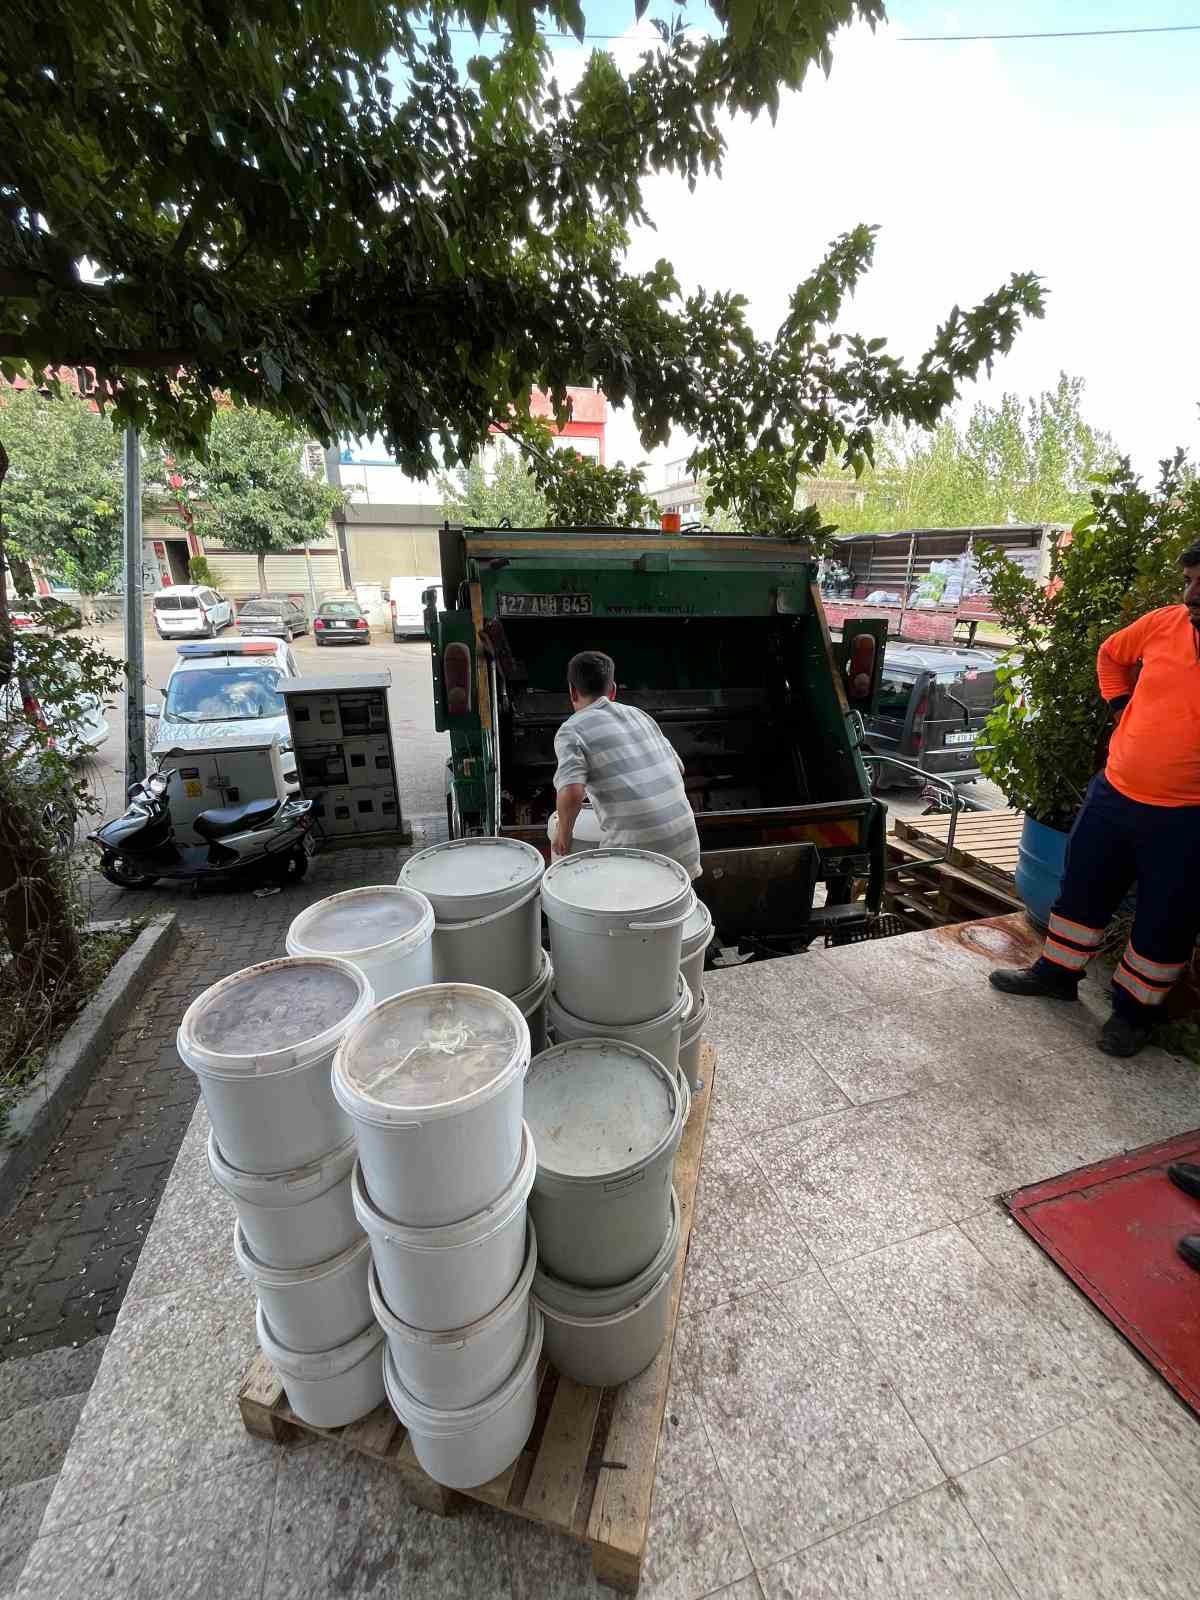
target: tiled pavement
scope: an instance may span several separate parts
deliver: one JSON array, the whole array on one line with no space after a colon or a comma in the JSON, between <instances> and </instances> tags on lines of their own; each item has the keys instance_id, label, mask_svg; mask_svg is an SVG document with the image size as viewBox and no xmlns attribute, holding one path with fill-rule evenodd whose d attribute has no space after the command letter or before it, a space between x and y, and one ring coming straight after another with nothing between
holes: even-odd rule
<instances>
[{"instance_id":1,"label":"tiled pavement","mask_svg":"<svg viewBox=\"0 0 1200 1600\"><path fill-rule=\"evenodd\" d=\"M150 891L129 893L94 877L91 886L91 912L97 919L175 911L181 936L164 969L153 979L57 1144L13 1212L0 1220L0 1361L59 1345L80 1344L111 1329L198 1097L197 1080L179 1062L173 1042L185 1006L209 984L244 966L282 954L289 921L305 906L338 890L374 882L394 882L404 853L394 850L336 852L316 857L303 884L259 900L247 889L192 892L185 886L160 884ZM412 819L417 846L445 833L441 819Z\"/></svg>"},{"instance_id":2,"label":"tiled pavement","mask_svg":"<svg viewBox=\"0 0 1200 1600\"><path fill-rule=\"evenodd\" d=\"M659 1461L642 1600L1191 1600L1200 1563L1200 1430L1194 1417L993 1203L997 1192L1200 1123L1197 1068L1154 1050L1126 1063L1096 1053L1086 1010L994 998L983 983L988 964L1009 954L997 929L967 945L934 933L709 976L719 1063ZM600 1600L585 1550L479 1507L444 1521L410 1509L384 1471L323 1445L277 1449L243 1433L231 1397L253 1346L250 1294L231 1268L226 1204L203 1170L204 1116L197 1112L17 1593L25 1600L220 1594L224 1600Z\"/></svg>"}]
</instances>

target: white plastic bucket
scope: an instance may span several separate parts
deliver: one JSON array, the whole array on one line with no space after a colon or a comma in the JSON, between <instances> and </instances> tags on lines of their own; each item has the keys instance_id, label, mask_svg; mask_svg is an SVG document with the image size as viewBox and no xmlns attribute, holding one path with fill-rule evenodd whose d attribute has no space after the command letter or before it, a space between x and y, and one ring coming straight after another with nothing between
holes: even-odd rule
<instances>
[{"instance_id":1,"label":"white plastic bucket","mask_svg":"<svg viewBox=\"0 0 1200 1600\"><path fill-rule=\"evenodd\" d=\"M391 1222L380 1213L367 1189L361 1165L355 1165L352 1187L356 1215L369 1237L380 1289L393 1314L412 1328L436 1333L465 1327L488 1315L508 1296L521 1274L526 1251L526 1207L537 1165L533 1140L525 1129L521 1165L509 1187L491 1206L464 1221L435 1228L414 1228Z\"/></svg>"},{"instance_id":2,"label":"white plastic bucket","mask_svg":"<svg viewBox=\"0 0 1200 1600\"><path fill-rule=\"evenodd\" d=\"M679 1069L686 1077L693 1092L697 1093L704 1087L700 1076L700 1057L703 1034L709 1018L710 1010L706 992L702 989L681 1032L679 1058Z\"/></svg>"},{"instance_id":3,"label":"white plastic bucket","mask_svg":"<svg viewBox=\"0 0 1200 1600\"><path fill-rule=\"evenodd\" d=\"M543 1340L543 1319L537 1308L531 1306L525 1343L516 1369L496 1391L476 1404L462 1408L447 1409L425 1406L408 1393L398 1376L389 1350L384 1355L384 1382L388 1400L399 1419L407 1426L419 1464L432 1479L449 1488L468 1489L487 1482L509 1467L523 1449L535 1422L538 1386L537 1375Z\"/></svg>"},{"instance_id":4,"label":"white plastic bucket","mask_svg":"<svg viewBox=\"0 0 1200 1600\"><path fill-rule=\"evenodd\" d=\"M645 851L605 848L555 860L542 878L542 902L548 921L558 1001L567 1011L598 1023L646 1022L668 1012L677 995L683 923L690 913L693 896L688 872L672 859Z\"/></svg>"},{"instance_id":5,"label":"white plastic bucket","mask_svg":"<svg viewBox=\"0 0 1200 1600\"><path fill-rule=\"evenodd\" d=\"M552 1365L563 1375L585 1385L603 1387L624 1383L645 1369L654 1359L669 1330L670 1298L680 1239L679 1200L672 1189L670 1227L661 1249L647 1268L626 1283L602 1289L583 1289L538 1270L534 1277L533 1298L545 1321L544 1352Z\"/></svg>"},{"instance_id":6,"label":"white plastic bucket","mask_svg":"<svg viewBox=\"0 0 1200 1600\"><path fill-rule=\"evenodd\" d=\"M649 1053L623 1041L596 1038L556 1045L533 1060L526 1088L526 1116L537 1151L537 1171L529 1204L538 1237L540 1262L547 1272L575 1284L596 1287L622 1283L640 1273L660 1251L669 1228L673 1162L683 1131L683 1098L676 1075Z\"/></svg>"},{"instance_id":7,"label":"white plastic bucket","mask_svg":"<svg viewBox=\"0 0 1200 1600\"><path fill-rule=\"evenodd\" d=\"M347 1342L374 1322L368 1287L369 1241L361 1235L350 1247L328 1260L298 1268L275 1268L262 1263L249 1251L238 1221L234 1228L234 1251L239 1269L255 1286L258 1298L278 1339L292 1350L302 1353L327 1350Z\"/></svg>"},{"instance_id":8,"label":"white plastic bucket","mask_svg":"<svg viewBox=\"0 0 1200 1600\"><path fill-rule=\"evenodd\" d=\"M434 1333L412 1327L397 1317L386 1302L373 1268L370 1277L371 1302L377 1320L385 1331L395 1370L408 1393L423 1404L443 1408L459 1408L477 1403L500 1387L515 1369L528 1335L529 1297L537 1261L536 1238L531 1224L527 1224L525 1266L511 1291L489 1314L464 1327Z\"/></svg>"},{"instance_id":9,"label":"white plastic bucket","mask_svg":"<svg viewBox=\"0 0 1200 1600\"><path fill-rule=\"evenodd\" d=\"M675 1002L669 1011L649 1022L628 1024L602 1024L588 1021L573 1015L560 1004L556 995L552 993L547 1004L547 1025L554 1042L560 1043L576 1039L602 1037L622 1039L647 1051L658 1059L672 1073L677 1072L682 1024L692 1005L691 996L681 975Z\"/></svg>"},{"instance_id":10,"label":"white plastic bucket","mask_svg":"<svg viewBox=\"0 0 1200 1600\"><path fill-rule=\"evenodd\" d=\"M334 1098L330 1083L330 1062L341 1039L369 1010L374 1001L370 983L355 965L330 957L289 957L245 968L205 990L186 1010L177 1033L177 1049L182 1062L196 1073L220 1151L230 1165L246 1173L274 1174L305 1166L344 1144L354 1129Z\"/></svg>"},{"instance_id":11,"label":"white plastic bucket","mask_svg":"<svg viewBox=\"0 0 1200 1600\"><path fill-rule=\"evenodd\" d=\"M593 808L586 805L580 810L573 827L571 848L569 854L573 855L584 851L598 848L603 845L605 836L598 817ZM557 812L552 810L547 823L547 837L552 849L557 839L558 825Z\"/></svg>"},{"instance_id":12,"label":"white plastic bucket","mask_svg":"<svg viewBox=\"0 0 1200 1600\"><path fill-rule=\"evenodd\" d=\"M553 968L548 951L541 949L539 976L528 989L511 997L524 1016L530 1033L531 1056L538 1054L547 1047L547 1005L553 982Z\"/></svg>"},{"instance_id":13,"label":"white plastic bucket","mask_svg":"<svg viewBox=\"0 0 1200 1600\"><path fill-rule=\"evenodd\" d=\"M477 984L514 997L535 983L539 974L541 950L541 925L539 887L535 881L520 900L498 911L466 921L438 922L433 935L433 963L435 981Z\"/></svg>"},{"instance_id":14,"label":"white plastic bucket","mask_svg":"<svg viewBox=\"0 0 1200 1600\"><path fill-rule=\"evenodd\" d=\"M300 1267L338 1255L362 1236L351 1199L351 1177L356 1147L352 1138L327 1156L290 1172L263 1175L243 1173L226 1162L210 1129L207 1153L213 1179L233 1201L246 1245L257 1261L276 1269Z\"/></svg>"},{"instance_id":15,"label":"white plastic bucket","mask_svg":"<svg viewBox=\"0 0 1200 1600\"><path fill-rule=\"evenodd\" d=\"M437 923L467 921L497 913L522 900L527 890L541 879L545 864L540 851L522 841L501 837L476 837L448 841L428 848L407 859L397 881L426 895L433 905Z\"/></svg>"},{"instance_id":16,"label":"white plastic bucket","mask_svg":"<svg viewBox=\"0 0 1200 1600\"><path fill-rule=\"evenodd\" d=\"M430 985L392 997L373 1009L344 1039L333 1060L332 1091L353 1122L367 1191L375 1208L394 1223L430 1229L469 1218L493 1204L511 1184L521 1158L523 1082L530 1058L529 1031L523 1015L511 1000L487 988L462 984Z\"/></svg>"},{"instance_id":17,"label":"white plastic bucket","mask_svg":"<svg viewBox=\"0 0 1200 1600\"><path fill-rule=\"evenodd\" d=\"M349 890L324 899L299 914L290 925L285 945L291 956L334 956L355 964L369 979L376 1001L434 981L433 950L434 910L426 896L400 885L378 885Z\"/></svg>"},{"instance_id":18,"label":"white plastic bucket","mask_svg":"<svg viewBox=\"0 0 1200 1600\"><path fill-rule=\"evenodd\" d=\"M287 1347L274 1334L259 1303L256 1316L258 1343L284 1384L289 1405L296 1415L314 1426L331 1428L344 1425L366 1416L386 1399L383 1372L384 1332L374 1323L343 1345L320 1352L298 1352Z\"/></svg>"},{"instance_id":19,"label":"white plastic bucket","mask_svg":"<svg viewBox=\"0 0 1200 1600\"><path fill-rule=\"evenodd\" d=\"M683 926L681 946L681 972L693 997L699 995L703 985L703 973L706 952L715 935L715 930L710 912L704 902L694 896L692 909Z\"/></svg>"}]
</instances>

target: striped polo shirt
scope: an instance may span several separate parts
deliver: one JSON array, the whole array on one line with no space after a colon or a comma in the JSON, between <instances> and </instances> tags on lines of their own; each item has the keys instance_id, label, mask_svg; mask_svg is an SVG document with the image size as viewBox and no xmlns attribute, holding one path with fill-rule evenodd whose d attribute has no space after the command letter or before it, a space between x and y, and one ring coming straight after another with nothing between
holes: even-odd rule
<instances>
[{"instance_id":1,"label":"striped polo shirt","mask_svg":"<svg viewBox=\"0 0 1200 1600\"><path fill-rule=\"evenodd\" d=\"M701 873L699 840L694 816L683 785L681 761L655 721L636 707L602 697L568 717L554 737L557 762L555 789L583 783L603 830L606 844L657 852L680 862L694 879Z\"/></svg>"}]
</instances>

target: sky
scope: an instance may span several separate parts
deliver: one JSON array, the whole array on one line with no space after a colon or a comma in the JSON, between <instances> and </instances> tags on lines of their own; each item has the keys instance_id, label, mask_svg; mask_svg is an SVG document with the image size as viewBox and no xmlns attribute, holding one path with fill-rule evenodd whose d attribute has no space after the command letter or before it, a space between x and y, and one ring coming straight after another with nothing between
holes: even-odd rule
<instances>
[{"instance_id":1,"label":"sky","mask_svg":"<svg viewBox=\"0 0 1200 1600\"><path fill-rule=\"evenodd\" d=\"M953 303L972 304L1020 269L1041 273L1048 291L1046 320L1028 325L988 381L965 388L963 403L1052 388L1061 369L1085 379L1084 413L1146 472L1179 443L1200 454L1200 320L1196 306L1200 237L1196 182L1200 137L1200 32L1127 37L921 43L905 36L1200 23L1198 0L893 0L885 27L852 29L837 36L830 78L811 72L801 93L787 97L777 120L731 120L724 174L689 191L682 181L653 178L645 191L656 229L634 235L629 260L638 269L666 255L685 287L734 288L747 296L756 330L769 335L783 316L789 291L820 257L829 239L861 221L880 225L874 267L843 320L843 327L886 338L895 353L918 358ZM612 413L608 460L645 458L629 416ZM588 25L598 33L626 31L633 7L621 0L587 6ZM578 45L554 41L560 76L568 81L584 58ZM651 486L661 480L661 464L688 451L686 438L652 455ZM703 26L708 13L694 2L685 14ZM605 42L622 60L632 47Z\"/></svg>"}]
</instances>

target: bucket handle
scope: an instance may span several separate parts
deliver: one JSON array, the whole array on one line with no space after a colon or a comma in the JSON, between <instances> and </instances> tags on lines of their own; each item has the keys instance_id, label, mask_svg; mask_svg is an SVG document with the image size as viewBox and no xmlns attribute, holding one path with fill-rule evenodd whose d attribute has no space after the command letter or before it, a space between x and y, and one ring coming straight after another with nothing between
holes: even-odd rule
<instances>
[{"instance_id":1,"label":"bucket handle","mask_svg":"<svg viewBox=\"0 0 1200 1600\"><path fill-rule=\"evenodd\" d=\"M681 914L672 919L656 922L630 922L620 929L609 929L609 935L616 937L625 932L643 932L668 930L680 926L687 921L691 913L691 908L687 907Z\"/></svg>"},{"instance_id":2,"label":"bucket handle","mask_svg":"<svg viewBox=\"0 0 1200 1600\"><path fill-rule=\"evenodd\" d=\"M319 1169L315 1172L286 1182L284 1186L287 1191L292 1192L314 1186L319 1183L323 1175L322 1170Z\"/></svg>"},{"instance_id":3,"label":"bucket handle","mask_svg":"<svg viewBox=\"0 0 1200 1600\"><path fill-rule=\"evenodd\" d=\"M603 1193L619 1193L632 1187L644 1179L647 1169L643 1166L633 1173L603 1185Z\"/></svg>"},{"instance_id":4,"label":"bucket handle","mask_svg":"<svg viewBox=\"0 0 1200 1600\"><path fill-rule=\"evenodd\" d=\"M442 934L473 930L527 906L531 900L541 892L540 876L522 897L500 911L487 913L482 916L459 922L443 922L435 924L435 932Z\"/></svg>"}]
</instances>

